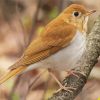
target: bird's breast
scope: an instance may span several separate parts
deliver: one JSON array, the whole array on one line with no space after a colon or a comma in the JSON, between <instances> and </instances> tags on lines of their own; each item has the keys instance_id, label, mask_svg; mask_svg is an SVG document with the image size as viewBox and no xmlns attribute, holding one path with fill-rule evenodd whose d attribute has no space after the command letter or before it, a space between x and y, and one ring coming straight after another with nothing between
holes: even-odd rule
<instances>
[{"instance_id":1,"label":"bird's breast","mask_svg":"<svg viewBox=\"0 0 100 100\"><path fill-rule=\"evenodd\" d=\"M53 55L49 57L44 61L42 62L45 63L46 63L50 66L48 67L52 67L56 69L67 70L73 68L74 68L75 64L80 58L83 53L83 52L85 48L85 44L86 38L83 34L78 31L73 39L69 45L63 49Z\"/></svg>"},{"instance_id":2,"label":"bird's breast","mask_svg":"<svg viewBox=\"0 0 100 100\"><path fill-rule=\"evenodd\" d=\"M83 52L85 48L85 44L86 38L83 34L78 31L73 39L70 44L63 49L54 54L47 58L43 60L32 65L31 64L29 68L33 69L38 67L42 68L41 67L47 68L51 68L59 70L66 70L66 71L71 69L74 68L74 67L76 63L80 58L83 53Z\"/></svg>"}]
</instances>

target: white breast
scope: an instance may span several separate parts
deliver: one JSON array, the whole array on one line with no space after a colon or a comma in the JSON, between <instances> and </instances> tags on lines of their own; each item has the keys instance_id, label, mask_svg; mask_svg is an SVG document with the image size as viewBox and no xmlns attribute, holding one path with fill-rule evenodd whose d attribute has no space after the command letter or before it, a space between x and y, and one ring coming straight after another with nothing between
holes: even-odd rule
<instances>
[{"instance_id":1,"label":"white breast","mask_svg":"<svg viewBox=\"0 0 100 100\"><path fill-rule=\"evenodd\" d=\"M53 55L49 57L44 60L41 61L29 66L28 70L34 69L39 67L42 68L40 67L47 68L54 68L52 69L56 68L54 69L66 70L66 71L70 69L74 68L74 66L77 61L78 60L79 60L85 48L85 45L86 37L82 34L78 32L77 32L76 36L74 38L70 44L70 45L63 49Z\"/></svg>"}]
</instances>

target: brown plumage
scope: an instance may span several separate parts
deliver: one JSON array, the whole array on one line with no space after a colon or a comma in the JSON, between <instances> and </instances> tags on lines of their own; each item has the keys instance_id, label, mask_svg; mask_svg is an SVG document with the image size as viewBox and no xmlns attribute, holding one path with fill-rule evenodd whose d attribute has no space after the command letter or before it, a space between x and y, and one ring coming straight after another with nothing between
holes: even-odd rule
<instances>
[{"instance_id":1,"label":"brown plumage","mask_svg":"<svg viewBox=\"0 0 100 100\"><path fill-rule=\"evenodd\" d=\"M44 32L43 36L41 33L41 36L36 36L38 37L34 40L33 41L25 51L22 57L19 61L15 63L16 64L10 67L11 70L17 67L22 66L27 66L34 63L44 59L53 54L54 53L55 53L64 47L64 45L68 45L74 36L75 34L75 27L69 27L72 25L65 25L68 23L62 23L61 21L59 24L57 24L56 21L53 25L53 26L50 26L49 30L47 26L47 30L44 31L43 34ZM54 26L54 25L60 25L60 24L61 23L61 24L61 26L56 27L55 29L55 33L52 32L52 30ZM70 30L65 30L68 28ZM62 26L62 24L64 24L63 27ZM57 35L56 33L57 31ZM50 34L51 33L53 34ZM73 34L70 34L71 33Z\"/></svg>"},{"instance_id":2,"label":"brown plumage","mask_svg":"<svg viewBox=\"0 0 100 100\"><path fill-rule=\"evenodd\" d=\"M65 48L69 47L72 43L73 40L77 33L77 31L80 31L80 34L84 35L84 32L86 32L86 29L83 24L85 24L85 19L87 12L88 14L90 13L84 6L76 4L73 4L67 8L56 18L47 25L41 33L36 36L36 37L31 43L28 47L23 54L23 56L13 65L9 68L9 72L5 75L4 76L4 77L0 79L0 84L1 84L8 79L13 76L24 71L25 70L33 64L34 66L34 64L50 57L53 55L54 55L60 51L61 51ZM79 16L73 15L75 11L79 13L80 14Z\"/></svg>"}]
</instances>

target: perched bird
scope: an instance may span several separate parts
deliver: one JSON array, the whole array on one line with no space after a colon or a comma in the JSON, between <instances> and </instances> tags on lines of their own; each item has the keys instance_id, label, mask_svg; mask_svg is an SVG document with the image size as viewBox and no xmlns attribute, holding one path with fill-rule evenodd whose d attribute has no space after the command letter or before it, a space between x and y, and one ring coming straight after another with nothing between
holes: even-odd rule
<instances>
[{"instance_id":1,"label":"perched bird","mask_svg":"<svg viewBox=\"0 0 100 100\"><path fill-rule=\"evenodd\" d=\"M21 58L14 64L10 67L8 73L5 74L0 80L0 84L1 84L13 76L14 76L21 73L38 68L44 68L49 69L49 71L50 73L60 86L61 88L66 90L66 86L65 88L58 80L55 76L52 71L55 70L57 70L62 71L60 70L68 71L74 68L74 67L76 63L80 58L85 49L86 39L87 24L89 15L90 15L96 11L94 10L90 11L83 6L78 4L72 4L64 10L61 14L48 24L47 24L42 32L35 37L35 38L26 49Z\"/></svg>"}]
</instances>

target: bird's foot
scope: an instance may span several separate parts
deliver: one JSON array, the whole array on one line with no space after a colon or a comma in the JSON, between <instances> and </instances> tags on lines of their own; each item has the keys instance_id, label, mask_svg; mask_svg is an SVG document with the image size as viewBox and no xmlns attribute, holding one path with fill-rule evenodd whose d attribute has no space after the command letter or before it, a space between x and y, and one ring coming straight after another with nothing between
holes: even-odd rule
<instances>
[{"instance_id":1,"label":"bird's foot","mask_svg":"<svg viewBox=\"0 0 100 100\"><path fill-rule=\"evenodd\" d=\"M61 84L59 84L60 88L61 89L58 89L55 93L59 92L59 91L63 90L71 92L73 92L71 91L76 89L77 88L70 87L66 87Z\"/></svg>"},{"instance_id":2,"label":"bird's foot","mask_svg":"<svg viewBox=\"0 0 100 100\"><path fill-rule=\"evenodd\" d=\"M77 77L78 79L79 77L75 72L74 70L69 70L71 71L67 71L68 75L68 76L73 75Z\"/></svg>"},{"instance_id":3,"label":"bird's foot","mask_svg":"<svg viewBox=\"0 0 100 100\"><path fill-rule=\"evenodd\" d=\"M49 72L52 77L53 77L60 87L60 89L59 89L54 93L60 92L58 91L63 90L67 91L72 92L71 90L75 89L74 90L76 89L72 87L66 87L61 84L61 83L54 74L52 70L50 69L48 69ZM71 74L71 73L70 72L70 74Z\"/></svg>"}]
</instances>

